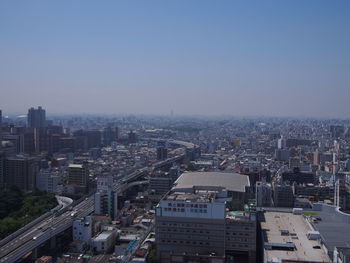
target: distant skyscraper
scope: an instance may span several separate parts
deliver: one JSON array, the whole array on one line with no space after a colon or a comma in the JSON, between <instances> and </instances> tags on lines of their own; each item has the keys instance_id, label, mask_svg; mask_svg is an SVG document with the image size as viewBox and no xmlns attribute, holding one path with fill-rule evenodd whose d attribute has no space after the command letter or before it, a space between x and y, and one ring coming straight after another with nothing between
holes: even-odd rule
<instances>
[{"instance_id":1,"label":"distant skyscraper","mask_svg":"<svg viewBox=\"0 0 350 263\"><path fill-rule=\"evenodd\" d=\"M38 109L33 108L33 107L28 110L27 120L28 124L28 127L33 128L38 128L45 127L46 125L46 113L44 109L43 110L41 106L39 106Z\"/></svg>"},{"instance_id":2,"label":"distant skyscraper","mask_svg":"<svg viewBox=\"0 0 350 263\"><path fill-rule=\"evenodd\" d=\"M137 136L135 132L131 131L128 133L128 143L136 143L137 141Z\"/></svg>"}]
</instances>

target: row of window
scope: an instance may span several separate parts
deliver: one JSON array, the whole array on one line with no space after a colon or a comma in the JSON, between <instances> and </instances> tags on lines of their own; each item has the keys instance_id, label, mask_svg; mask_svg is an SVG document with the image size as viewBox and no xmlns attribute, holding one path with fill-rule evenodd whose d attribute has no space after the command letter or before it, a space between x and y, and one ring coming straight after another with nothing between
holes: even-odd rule
<instances>
[{"instance_id":1,"label":"row of window","mask_svg":"<svg viewBox=\"0 0 350 263\"><path fill-rule=\"evenodd\" d=\"M226 235L230 235L237 236L235 235L244 236L248 236L251 234L249 233L238 233L230 232L226 232Z\"/></svg>"},{"instance_id":2,"label":"row of window","mask_svg":"<svg viewBox=\"0 0 350 263\"><path fill-rule=\"evenodd\" d=\"M248 239L238 238L233 238L227 237L226 240L229 241L235 241L244 242L248 242L249 240Z\"/></svg>"},{"instance_id":3,"label":"row of window","mask_svg":"<svg viewBox=\"0 0 350 263\"><path fill-rule=\"evenodd\" d=\"M185 212L185 208L169 208L165 207L164 210L164 211L169 212ZM193 213L207 213L207 209L190 209L190 212Z\"/></svg>"},{"instance_id":4,"label":"row of window","mask_svg":"<svg viewBox=\"0 0 350 263\"><path fill-rule=\"evenodd\" d=\"M186 207L201 208L207 208L207 204L186 204L186 205L183 203L168 203L168 207Z\"/></svg>"},{"instance_id":5,"label":"row of window","mask_svg":"<svg viewBox=\"0 0 350 263\"><path fill-rule=\"evenodd\" d=\"M169 240L162 239L161 242L164 243L182 244L202 245L209 246L210 246L210 243L209 242L195 241L187 241L189 240L185 241L181 240L180 241L176 240L171 240L167 239Z\"/></svg>"},{"instance_id":6,"label":"row of window","mask_svg":"<svg viewBox=\"0 0 350 263\"><path fill-rule=\"evenodd\" d=\"M180 229L182 228L176 229L172 229L168 228L167 231L168 232L178 232L182 233L185 232L190 233L188 232L197 233L204 233L208 234L211 232L207 231L198 230L184 229ZM163 228L162 230L164 231L167 230Z\"/></svg>"},{"instance_id":7,"label":"row of window","mask_svg":"<svg viewBox=\"0 0 350 263\"><path fill-rule=\"evenodd\" d=\"M213 224L203 224L187 223L172 223L162 222L161 225L164 226L169 226L180 227L184 227L201 228L213 228Z\"/></svg>"}]
</instances>

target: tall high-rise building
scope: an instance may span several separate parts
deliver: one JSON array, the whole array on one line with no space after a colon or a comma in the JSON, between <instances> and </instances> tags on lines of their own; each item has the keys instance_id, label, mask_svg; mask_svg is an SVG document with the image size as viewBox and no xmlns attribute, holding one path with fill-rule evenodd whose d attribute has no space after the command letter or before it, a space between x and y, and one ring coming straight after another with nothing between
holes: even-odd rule
<instances>
[{"instance_id":1,"label":"tall high-rise building","mask_svg":"<svg viewBox=\"0 0 350 263\"><path fill-rule=\"evenodd\" d=\"M4 172L4 186L7 187L14 185L18 186L21 190L26 191L33 191L36 186L36 175L38 172L38 165L37 161L33 158L23 157L11 157L5 159Z\"/></svg>"},{"instance_id":2,"label":"tall high-rise building","mask_svg":"<svg viewBox=\"0 0 350 263\"><path fill-rule=\"evenodd\" d=\"M161 147L157 147L157 160L165 160L167 157L167 148L160 146Z\"/></svg>"},{"instance_id":3,"label":"tall high-rise building","mask_svg":"<svg viewBox=\"0 0 350 263\"><path fill-rule=\"evenodd\" d=\"M45 127L46 125L46 113L44 109L40 106L39 105L38 109L33 108L33 107L28 110L27 120L28 124L28 127L33 128L38 128Z\"/></svg>"},{"instance_id":4,"label":"tall high-rise building","mask_svg":"<svg viewBox=\"0 0 350 263\"><path fill-rule=\"evenodd\" d=\"M102 136L102 143L105 145L110 145L112 141L117 141L118 137L118 127L113 128L109 127L107 127L103 129Z\"/></svg>"},{"instance_id":5,"label":"tall high-rise building","mask_svg":"<svg viewBox=\"0 0 350 263\"><path fill-rule=\"evenodd\" d=\"M107 215L114 219L117 217L118 213L118 199L117 192L113 190L113 188L108 186L107 190L100 190L95 193L94 206L96 215Z\"/></svg>"},{"instance_id":6,"label":"tall high-rise building","mask_svg":"<svg viewBox=\"0 0 350 263\"><path fill-rule=\"evenodd\" d=\"M260 181L256 182L256 207L270 207L272 203L272 190L271 185Z\"/></svg>"}]
</instances>

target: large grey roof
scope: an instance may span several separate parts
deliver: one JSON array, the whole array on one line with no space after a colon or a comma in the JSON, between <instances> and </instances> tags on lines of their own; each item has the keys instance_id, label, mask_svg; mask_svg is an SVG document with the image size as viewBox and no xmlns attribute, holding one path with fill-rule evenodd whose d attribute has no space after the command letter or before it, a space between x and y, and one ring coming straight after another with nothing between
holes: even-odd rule
<instances>
[{"instance_id":1,"label":"large grey roof","mask_svg":"<svg viewBox=\"0 0 350 263\"><path fill-rule=\"evenodd\" d=\"M200 190L214 190L218 188L222 188L229 191L238 192L245 192L245 187L250 185L249 181L249 177L246 175L235 173L213 172L185 172L176 180L175 185L172 190L177 191L186 191L190 190L194 188Z\"/></svg>"},{"instance_id":2,"label":"large grey roof","mask_svg":"<svg viewBox=\"0 0 350 263\"><path fill-rule=\"evenodd\" d=\"M314 228L319 231L325 240L327 246L329 250L333 251L334 247L346 247L350 246L350 222L346 222L337 216L336 212L324 211L314 211L318 214L316 216L322 218L317 224L313 223Z\"/></svg>"}]
</instances>

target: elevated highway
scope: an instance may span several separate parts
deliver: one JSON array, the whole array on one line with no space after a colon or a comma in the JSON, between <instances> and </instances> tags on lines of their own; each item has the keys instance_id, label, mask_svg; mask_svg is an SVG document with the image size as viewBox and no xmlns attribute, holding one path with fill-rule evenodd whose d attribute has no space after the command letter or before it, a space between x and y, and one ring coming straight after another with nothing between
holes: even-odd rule
<instances>
[{"instance_id":1,"label":"elevated highway","mask_svg":"<svg viewBox=\"0 0 350 263\"><path fill-rule=\"evenodd\" d=\"M94 196L92 193L90 196L78 202L76 201L72 203L69 199L61 198L59 200L61 210L52 211L51 214L47 214L42 219L34 221L22 229L20 234L15 233L7 238L5 242L0 241L0 263L13 263L20 259L25 255L32 251L46 242L55 238L55 236L63 232L72 226L74 220L91 214L94 210ZM181 160L185 158L186 154L180 148L175 150L179 154L175 156L153 164L153 166L140 169L126 176L122 179L126 183L120 184L118 183L114 185L114 190L121 193L133 186L147 184L149 181L136 181L146 174L162 167ZM182 147L192 147L193 144L186 145L186 142L178 141L171 142ZM73 211L68 210L68 207L72 207ZM74 210L74 216L71 215Z\"/></svg>"},{"instance_id":2,"label":"elevated highway","mask_svg":"<svg viewBox=\"0 0 350 263\"><path fill-rule=\"evenodd\" d=\"M73 217L72 215L72 211L69 210L58 216L54 214L42 221L38 223L23 233L18 237L7 243L0 248L0 263L10 263L15 262L22 257L39 246L67 229L72 226L73 221L77 218L80 218L88 215L93 212L93 196L90 196L83 201L78 204L73 208L76 213Z\"/></svg>"}]
</instances>

